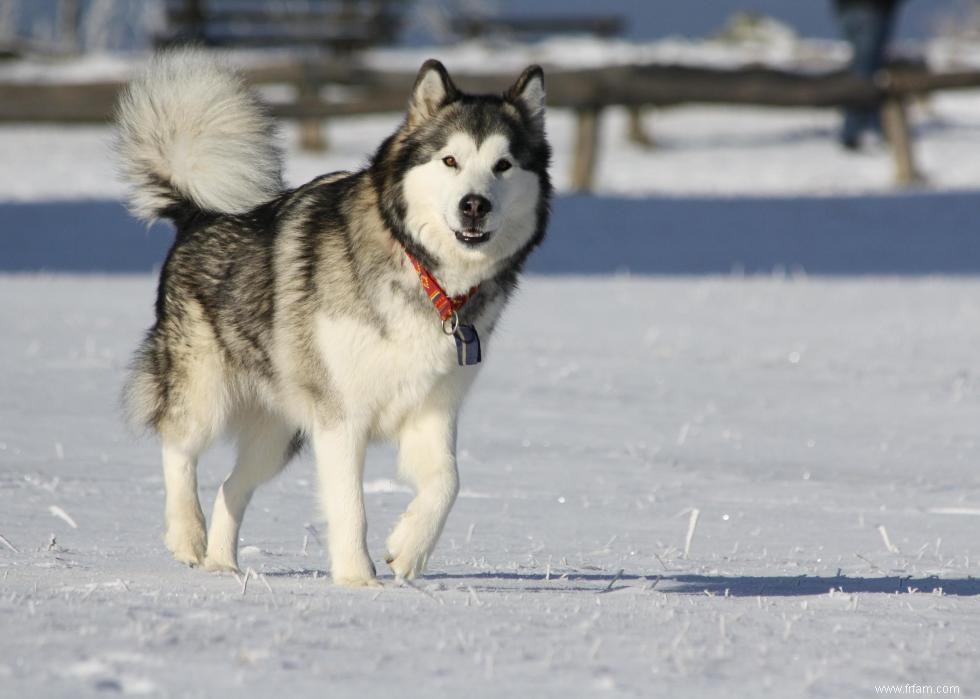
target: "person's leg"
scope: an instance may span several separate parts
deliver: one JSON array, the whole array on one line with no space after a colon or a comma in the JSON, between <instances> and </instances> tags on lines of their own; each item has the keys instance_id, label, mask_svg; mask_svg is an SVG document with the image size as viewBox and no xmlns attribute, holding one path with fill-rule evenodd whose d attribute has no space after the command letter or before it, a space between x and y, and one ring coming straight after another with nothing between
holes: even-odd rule
<instances>
[{"instance_id":1,"label":"person's leg","mask_svg":"<svg viewBox=\"0 0 980 699\"><path fill-rule=\"evenodd\" d=\"M873 79L885 66L887 62L887 48L891 38L895 22L895 12L896 2L880 1L873 4L875 14L874 19L868 29L866 54L863 58L864 63L862 67L867 77ZM882 134L881 110L879 106L866 111L865 128Z\"/></svg>"},{"instance_id":2,"label":"person's leg","mask_svg":"<svg viewBox=\"0 0 980 699\"><path fill-rule=\"evenodd\" d=\"M838 15L843 34L852 47L851 71L861 77L871 80L885 64L885 52L894 23L894 3L871 0L838 0L837 5ZM851 109L846 111L841 137L845 147L858 147L861 132L871 129L881 132L879 109L875 108Z\"/></svg>"}]
</instances>

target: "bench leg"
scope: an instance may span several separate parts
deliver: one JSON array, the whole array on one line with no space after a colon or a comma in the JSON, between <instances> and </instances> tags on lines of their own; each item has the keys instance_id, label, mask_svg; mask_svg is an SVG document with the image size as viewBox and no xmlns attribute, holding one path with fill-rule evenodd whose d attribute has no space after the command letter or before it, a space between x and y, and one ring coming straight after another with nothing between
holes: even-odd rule
<instances>
[{"instance_id":1,"label":"bench leg","mask_svg":"<svg viewBox=\"0 0 980 699\"><path fill-rule=\"evenodd\" d=\"M628 118L627 127L627 138L633 144L642 148L651 149L655 148L655 141L643 124L644 109L640 106L627 107L627 114Z\"/></svg>"},{"instance_id":2,"label":"bench leg","mask_svg":"<svg viewBox=\"0 0 980 699\"><path fill-rule=\"evenodd\" d=\"M307 119L300 122L300 145L303 150L308 151L321 152L327 150L328 145L324 133L322 121L317 119Z\"/></svg>"},{"instance_id":3,"label":"bench leg","mask_svg":"<svg viewBox=\"0 0 980 699\"><path fill-rule=\"evenodd\" d=\"M900 97L889 97L882 106L882 126L886 137L891 147L896 166L896 183L900 186L907 186L922 182L923 178L916 166L914 157L912 140L905 103Z\"/></svg>"},{"instance_id":4,"label":"bench leg","mask_svg":"<svg viewBox=\"0 0 980 699\"><path fill-rule=\"evenodd\" d=\"M600 108L591 106L577 110L576 140L574 151L574 158L571 175L571 187L573 191L587 192L592 190L597 156L598 152Z\"/></svg>"},{"instance_id":5,"label":"bench leg","mask_svg":"<svg viewBox=\"0 0 980 699\"><path fill-rule=\"evenodd\" d=\"M327 150L328 143L324 134L322 119L305 119L300 121L300 147L306 151L321 152ZM298 86L298 101L304 101L315 102L319 100L319 85L311 80L304 80Z\"/></svg>"}]
</instances>

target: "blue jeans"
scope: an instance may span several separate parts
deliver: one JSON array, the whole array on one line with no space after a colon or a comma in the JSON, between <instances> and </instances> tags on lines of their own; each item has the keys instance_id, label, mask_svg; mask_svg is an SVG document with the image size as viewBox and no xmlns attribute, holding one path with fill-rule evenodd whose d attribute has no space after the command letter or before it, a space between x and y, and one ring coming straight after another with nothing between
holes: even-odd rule
<instances>
[{"instance_id":1,"label":"blue jeans","mask_svg":"<svg viewBox=\"0 0 980 699\"><path fill-rule=\"evenodd\" d=\"M853 53L850 70L858 76L870 79L884 66L886 48L894 26L895 10L898 3L893 0L837 0L836 4L839 23L845 38L851 45ZM841 137L845 144L850 143L856 144L861 133L866 130L881 131L880 109L876 107L846 110Z\"/></svg>"}]
</instances>

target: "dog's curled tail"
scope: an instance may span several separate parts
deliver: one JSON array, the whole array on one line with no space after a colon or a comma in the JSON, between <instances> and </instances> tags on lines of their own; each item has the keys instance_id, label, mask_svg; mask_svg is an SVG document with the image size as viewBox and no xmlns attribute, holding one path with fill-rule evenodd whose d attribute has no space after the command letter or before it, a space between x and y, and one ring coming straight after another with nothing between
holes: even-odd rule
<instances>
[{"instance_id":1,"label":"dog's curled tail","mask_svg":"<svg viewBox=\"0 0 980 699\"><path fill-rule=\"evenodd\" d=\"M128 201L132 214L149 222L158 218L180 219L190 209L232 214L243 213L278 195L282 189L282 156L276 143L274 123L237 74L217 65L200 51L183 50L163 53L154 58L145 73L130 84L119 100L116 115L118 129L116 146L121 174L129 188Z\"/></svg>"}]
</instances>

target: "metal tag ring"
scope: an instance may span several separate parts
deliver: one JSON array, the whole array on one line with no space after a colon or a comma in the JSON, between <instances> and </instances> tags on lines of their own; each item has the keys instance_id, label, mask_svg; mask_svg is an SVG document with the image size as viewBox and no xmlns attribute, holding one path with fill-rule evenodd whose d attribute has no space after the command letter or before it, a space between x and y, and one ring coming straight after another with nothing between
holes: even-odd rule
<instances>
[{"instance_id":1,"label":"metal tag ring","mask_svg":"<svg viewBox=\"0 0 980 699\"><path fill-rule=\"evenodd\" d=\"M443 320L442 326L443 332L447 335L455 335L460 323L458 315L454 310L452 315Z\"/></svg>"}]
</instances>

